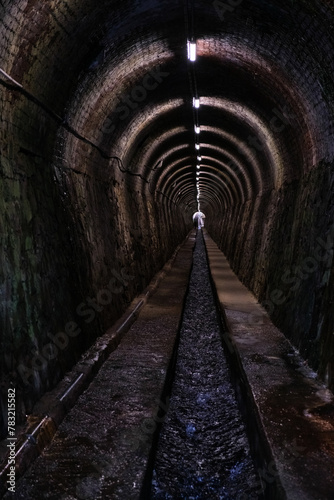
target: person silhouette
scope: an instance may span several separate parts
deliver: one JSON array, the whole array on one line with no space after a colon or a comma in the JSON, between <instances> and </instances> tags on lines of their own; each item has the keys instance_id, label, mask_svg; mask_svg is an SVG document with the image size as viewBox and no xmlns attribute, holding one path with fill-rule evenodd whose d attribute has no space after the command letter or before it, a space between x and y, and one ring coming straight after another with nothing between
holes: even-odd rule
<instances>
[{"instance_id":1,"label":"person silhouette","mask_svg":"<svg viewBox=\"0 0 334 500\"><path fill-rule=\"evenodd\" d=\"M204 228L204 224L205 214L200 211L198 211L193 214L193 220L194 228L197 229L201 229L203 226Z\"/></svg>"}]
</instances>

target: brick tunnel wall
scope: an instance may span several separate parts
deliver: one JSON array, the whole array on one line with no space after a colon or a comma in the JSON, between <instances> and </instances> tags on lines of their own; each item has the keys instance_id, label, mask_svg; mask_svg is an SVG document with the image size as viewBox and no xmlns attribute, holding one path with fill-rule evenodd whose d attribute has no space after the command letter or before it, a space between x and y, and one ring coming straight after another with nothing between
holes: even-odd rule
<instances>
[{"instance_id":1,"label":"brick tunnel wall","mask_svg":"<svg viewBox=\"0 0 334 500\"><path fill-rule=\"evenodd\" d=\"M17 409L19 422L42 393L54 386L85 349L123 312L132 297L139 293L189 231L192 211L174 202L181 190L177 181L181 165L186 207L194 207L196 193L194 168L192 107L185 53L184 10L179 1L139 2L111 0L58 0L51 2L36 0L2 0L1 7L0 68L23 86L23 90L1 73L0 285L1 385L4 396L9 382L17 383ZM228 257L239 277L259 297L277 324L333 389L333 329L332 206L334 67L330 2L299 0L286 7L279 2L237 1L222 17L221 2L196 2L200 57L197 68L197 88L204 91L201 109L204 166L203 173L213 205L205 208L208 229ZM273 119L272 110L286 108L294 111L299 128L288 125L281 133L267 134ZM118 109L119 99L130 96L136 88L139 101L128 103L124 119ZM251 149L248 139L272 139L275 148ZM225 152L246 167L242 170L224 170ZM170 154L163 180L152 166ZM232 176L239 187L228 199L232 202L222 210ZM5 396L1 399L1 432L5 433ZM149 83L145 102L140 99L144 82ZM248 147L249 157L236 151L238 145ZM146 181L149 176L156 179L156 193ZM208 158L214 156L215 178ZM159 81L152 79L152 70L157 71ZM231 148L228 137L237 137ZM110 117L117 114L116 127Z\"/></svg>"},{"instance_id":2,"label":"brick tunnel wall","mask_svg":"<svg viewBox=\"0 0 334 500\"><path fill-rule=\"evenodd\" d=\"M284 154L278 147L285 173L281 184L265 189L254 196L250 194L244 203L233 203L218 214L203 206L209 231L226 255L233 269L245 285L251 290L268 311L273 321L291 341L308 363L323 379L330 388L334 390L334 338L332 317L333 281L334 218L333 195L333 107L334 97L333 72L333 38L331 28L333 17L332 7L326 1L320 4L304 1L299 3L293 13L282 23L274 28L262 19L261 41L265 53L270 52L278 66L288 71L298 90L302 90L304 101L302 105L311 127L293 118L296 109L291 112L291 122L286 121L282 127ZM264 159L258 155L264 150L262 143L253 141L252 150L260 160L261 167L264 171L267 167ZM247 31L247 47L260 46L255 29ZM270 126L273 115L273 107L266 121L277 139L281 135ZM274 3L267 2L265 7L270 10ZM296 23L294 28L288 25L292 19ZM283 38L277 36L280 31L284 32ZM229 18L225 16L224 21L229 22Z\"/></svg>"},{"instance_id":3,"label":"brick tunnel wall","mask_svg":"<svg viewBox=\"0 0 334 500\"><path fill-rule=\"evenodd\" d=\"M36 103L10 86L1 91L2 129L0 218L1 236L0 275L2 348L0 356L2 397L1 402L1 434L6 434L6 389L9 383L17 384L17 422L23 421L40 395L55 385L89 345L120 317L133 298L143 290L153 276L163 265L186 235L189 228L175 206L170 206L164 199L157 203L147 190L144 194L142 180L121 172L115 163L111 165L88 144L75 137L71 138L80 152L80 161L88 167L81 171L63 161L62 143L71 132L62 130L58 123Z\"/></svg>"},{"instance_id":4,"label":"brick tunnel wall","mask_svg":"<svg viewBox=\"0 0 334 500\"><path fill-rule=\"evenodd\" d=\"M248 201L243 205L229 207L218 222L212 222L217 219L216 215L208 213L206 220L209 231L227 257L233 269L241 280L256 296L268 312L275 323L299 351L312 368L317 371L333 391L334 385L334 347L332 313L334 225L334 204L333 199L334 163L320 162L318 166L299 180L291 182L280 189L271 191Z\"/></svg>"}]
</instances>

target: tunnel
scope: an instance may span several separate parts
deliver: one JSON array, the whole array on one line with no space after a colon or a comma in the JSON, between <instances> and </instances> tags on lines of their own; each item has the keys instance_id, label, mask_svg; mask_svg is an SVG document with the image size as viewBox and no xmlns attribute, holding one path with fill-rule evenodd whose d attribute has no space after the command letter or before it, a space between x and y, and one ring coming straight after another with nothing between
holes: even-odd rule
<instances>
[{"instance_id":1,"label":"tunnel","mask_svg":"<svg viewBox=\"0 0 334 500\"><path fill-rule=\"evenodd\" d=\"M334 235L334 79L333 1L329 0L228 0L224 1L182 0L99 0L2 0L0 4L1 193L0 316L1 354L1 439L7 436L7 389L12 383L16 389L16 420L22 425L38 400L62 380L84 353L122 316L134 299L141 294L193 229L192 215L199 210L205 214L205 230L225 255L234 273L267 312L272 321L331 392L334 388L334 337L333 324L334 276L333 257Z\"/></svg>"}]
</instances>

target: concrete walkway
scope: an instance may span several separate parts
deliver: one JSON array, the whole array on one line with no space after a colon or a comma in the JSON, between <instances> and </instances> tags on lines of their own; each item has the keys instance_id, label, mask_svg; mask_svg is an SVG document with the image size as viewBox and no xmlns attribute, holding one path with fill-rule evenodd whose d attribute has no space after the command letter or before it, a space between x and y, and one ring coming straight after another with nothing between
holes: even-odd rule
<instances>
[{"instance_id":1,"label":"concrete walkway","mask_svg":"<svg viewBox=\"0 0 334 500\"><path fill-rule=\"evenodd\" d=\"M243 399L244 413L247 419L253 448L259 459L258 465L260 470L267 498L286 498L290 500L329 500L334 498L334 406L333 395L316 377L299 356L283 334L272 324L265 310L259 305L254 297L238 279L231 269L224 255L204 230L211 273L229 332L224 338L235 372L240 372L235 378L238 392Z\"/></svg>"}]
</instances>

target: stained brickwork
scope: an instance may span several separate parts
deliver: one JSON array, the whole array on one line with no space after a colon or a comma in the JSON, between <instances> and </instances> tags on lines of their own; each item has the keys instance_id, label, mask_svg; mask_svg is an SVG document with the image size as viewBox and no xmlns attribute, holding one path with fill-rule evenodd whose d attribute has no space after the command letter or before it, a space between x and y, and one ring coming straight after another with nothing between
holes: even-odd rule
<instances>
[{"instance_id":1,"label":"stained brickwork","mask_svg":"<svg viewBox=\"0 0 334 500\"><path fill-rule=\"evenodd\" d=\"M170 0L117 1L113 0L3 0L0 4L0 91L1 121L0 222L1 233L0 286L1 381L3 390L11 380L18 385L18 418L22 420L38 397L56 383L90 343L121 315L129 302L160 268L191 227L191 213L196 210L196 162L200 163L201 208L207 214L207 226L243 280L268 307L275 321L333 388L333 347L330 314L332 273L333 221L332 195L334 74L332 25L334 15L330 1L263 2L259 0L192 2L188 17L182 1ZM186 39L192 35L197 39L197 63L186 62ZM201 129L199 136L200 151L195 150L194 126L198 118ZM196 115L192 106L194 94L202 103Z\"/></svg>"}]
</instances>

